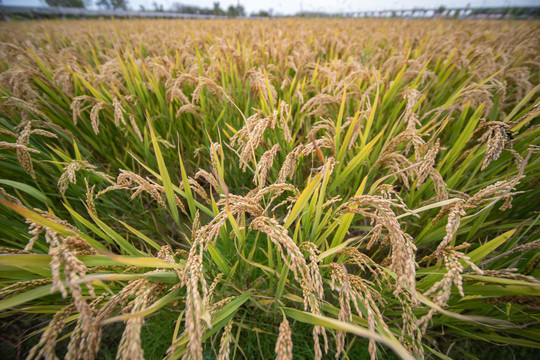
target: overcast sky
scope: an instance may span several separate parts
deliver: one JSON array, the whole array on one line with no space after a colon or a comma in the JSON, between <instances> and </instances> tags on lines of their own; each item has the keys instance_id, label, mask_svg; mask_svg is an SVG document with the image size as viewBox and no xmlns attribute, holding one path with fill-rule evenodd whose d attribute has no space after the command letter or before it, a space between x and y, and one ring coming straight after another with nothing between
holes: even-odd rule
<instances>
[{"instance_id":1,"label":"overcast sky","mask_svg":"<svg viewBox=\"0 0 540 360\"><path fill-rule=\"evenodd\" d=\"M326 0L276 0L272 1L264 0L219 0L221 6L224 10L230 5L242 4L245 8L248 14L256 11L273 9L274 13L279 14L294 14L302 9L305 11L346 12L368 10L410 9L416 7L434 8L440 5L444 5L448 7L465 7L469 3L472 7L495 6L540 5L540 0L434 0ZM157 3L163 5L165 9L169 7L175 2L202 7L213 7L213 2L218 0L155 0ZM0 0L5 5L45 6L45 0ZM133 9L139 9L139 5L144 5L147 7L155 1L153 0L128 0L129 6Z\"/></svg>"}]
</instances>

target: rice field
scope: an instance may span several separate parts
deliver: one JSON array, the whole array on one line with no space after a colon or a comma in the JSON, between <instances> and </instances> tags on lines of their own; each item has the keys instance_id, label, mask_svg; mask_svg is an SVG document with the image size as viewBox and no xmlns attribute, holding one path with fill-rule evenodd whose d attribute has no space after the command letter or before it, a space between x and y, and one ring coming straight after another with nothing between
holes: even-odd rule
<instances>
[{"instance_id":1,"label":"rice field","mask_svg":"<svg viewBox=\"0 0 540 360\"><path fill-rule=\"evenodd\" d=\"M433 359L532 358L540 346L540 254L540 22L508 21L279 19L275 20L83 20L0 23L0 325L2 358L23 359L303 359Z\"/></svg>"}]
</instances>

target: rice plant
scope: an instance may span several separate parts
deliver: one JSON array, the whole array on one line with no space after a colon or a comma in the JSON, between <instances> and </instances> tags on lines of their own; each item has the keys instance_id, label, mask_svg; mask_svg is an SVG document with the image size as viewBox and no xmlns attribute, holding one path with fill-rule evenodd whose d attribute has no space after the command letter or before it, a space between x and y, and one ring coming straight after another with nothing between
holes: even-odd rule
<instances>
[{"instance_id":1,"label":"rice plant","mask_svg":"<svg viewBox=\"0 0 540 360\"><path fill-rule=\"evenodd\" d=\"M540 348L539 302L540 96L540 24L532 21L360 20L283 19L279 20L105 20L0 23L0 247L0 313L4 340L17 345L2 348L8 356L30 359L199 359L386 358L421 359L480 358L491 349L499 354L534 354L529 349Z\"/></svg>"}]
</instances>

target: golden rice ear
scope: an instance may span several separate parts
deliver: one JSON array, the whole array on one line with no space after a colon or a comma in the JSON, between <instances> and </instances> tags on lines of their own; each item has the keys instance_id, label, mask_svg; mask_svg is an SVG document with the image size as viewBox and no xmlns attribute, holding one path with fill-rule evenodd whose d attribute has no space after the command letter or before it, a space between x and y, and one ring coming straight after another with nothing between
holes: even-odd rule
<instances>
[{"instance_id":1,"label":"golden rice ear","mask_svg":"<svg viewBox=\"0 0 540 360\"><path fill-rule=\"evenodd\" d=\"M232 341L232 326L233 324L232 319L225 328L222 334L220 342L220 347L217 359L220 360L229 360L230 356L230 344Z\"/></svg>"},{"instance_id":2,"label":"golden rice ear","mask_svg":"<svg viewBox=\"0 0 540 360\"><path fill-rule=\"evenodd\" d=\"M305 116L328 116L329 114L326 106L333 105L339 105L342 97L325 94L318 94L313 97L304 104L300 111L302 113L306 112L308 114Z\"/></svg>"},{"instance_id":3,"label":"golden rice ear","mask_svg":"<svg viewBox=\"0 0 540 360\"><path fill-rule=\"evenodd\" d=\"M195 178L196 179L201 179L201 178L213 187L216 193L220 193L220 186L217 180L214 175L206 171L201 169L196 173Z\"/></svg>"},{"instance_id":4,"label":"golden rice ear","mask_svg":"<svg viewBox=\"0 0 540 360\"><path fill-rule=\"evenodd\" d=\"M65 327L67 318L76 310L73 303L66 306L59 311L55 313L52 320L49 323L46 329L41 336L39 343L32 348L26 358L30 360L45 358L56 358L55 349L59 337Z\"/></svg>"},{"instance_id":5,"label":"golden rice ear","mask_svg":"<svg viewBox=\"0 0 540 360\"><path fill-rule=\"evenodd\" d=\"M204 304L208 293L207 285L202 272L203 266L201 257L193 252L190 252L183 275L182 284L186 286L186 301L185 328L189 339L186 353L193 359L203 359L202 337L204 330L201 323L203 311L207 308ZM199 284L203 294L202 299L199 290ZM170 347L169 352L173 351L175 347Z\"/></svg>"},{"instance_id":6,"label":"golden rice ear","mask_svg":"<svg viewBox=\"0 0 540 360\"><path fill-rule=\"evenodd\" d=\"M291 115L290 106L285 101L281 101L280 103L279 110L279 122L283 130L283 136L285 141L289 143L293 141L290 129L289 128L288 122Z\"/></svg>"},{"instance_id":7,"label":"golden rice ear","mask_svg":"<svg viewBox=\"0 0 540 360\"><path fill-rule=\"evenodd\" d=\"M346 268L342 265L339 265L335 263L330 263L329 267L331 270L331 289L338 292L339 304L338 320L345 322L350 322L352 319L352 314L350 306L351 298L351 289ZM336 331L336 358L344 351L345 341L345 331Z\"/></svg>"},{"instance_id":8,"label":"golden rice ear","mask_svg":"<svg viewBox=\"0 0 540 360\"><path fill-rule=\"evenodd\" d=\"M245 76L247 78L251 88L254 94L259 94L263 96L268 104L276 104L277 96L277 92L267 75L268 73L264 70L253 68L248 70Z\"/></svg>"},{"instance_id":9,"label":"golden rice ear","mask_svg":"<svg viewBox=\"0 0 540 360\"><path fill-rule=\"evenodd\" d=\"M304 149L304 146L300 144L289 153L286 157L279 172L277 183L285 183L294 173L295 168L300 155Z\"/></svg>"},{"instance_id":10,"label":"golden rice ear","mask_svg":"<svg viewBox=\"0 0 540 360\"><path fill-rule=\"evenodd\" d=\"M296 280L299 284L306 284L311 289L313 289L313 284L311 276L305 260L299 248L289 236L287 230L274 219L263 216L259 216L253 220L250 225L252 229L266 234L280 253L282 258L285 263L293 273ZM289 256L291 260L287 260Z\"/></svg>"},{"instance_id":11,"label":"golden rice ear","mask_svg":"<svg viewBox=\"0 0 540 360\"><path fill-rule=\"evenodd\" d=\"M443 249L447 247L453 239L460 225L461 217L465 215L464 207L462 202L456 202L448 207L448 222L446 226L446 235L438 246L437 249L437 253L440 253Z\"/></svg>"},{"instance_id":12,"label":"golden rice ear","mask_svg":"<svg viewBox=\"0 0 540 360\"><path fill-rule=\"evenodd\" d=\"M140 315L129 318L126 322L126 325L119 344L117 354L117 359L133 359L144 360L144 353L141 342L141 331L145 321L145 317ZM136 314L146 309L150 304L159 294L163 289L163 285L159 283L152 283L146 282L141 289L136 295L135 299L128 305L131 310L131 314Z\"/></svg>"},{"instance_id":13,"label":"golden rice ear","mask_svg":"<svg viewBox=\"0 0 540 360\"><path fill-rule=\"evenodd\" d=\"M166 97L169 104L173 102L173 100L178 99L179 99L182 104L185 105L190 103L190 102L189 98L185 95L180 86L181 86L181 79L177 78L173 83L167 82L166 86L168 87L166 94Z\"/></svg>"},{"instance_id":14,"label":"golden rice ear","mask_svg":"<svg viewBox=\"0 0 540 360\"><path fill-rule=\"evenodd\" d=\"M68 187L69 183L76 184L76 173L82 169L84 169L94 173L99 174L110 180L111 178L110 176L101 172L95 171L97 167L88 163L87 161L72 160L71 162L64 167L64 171L58 181L59 192L64 195Z\"/></svg>"},{"instance_id":15,"label":"golden rice ear","mask_svg":"<svg viewBox=\"0 0 540 360\"><path fill-rule=\"evenodd\" d=\"M100 123L99 115L100 111L108 106L108 104L104 102L100 101L98 101L92 108L90 114L90 118L92 127L96 135L99 134L99 121Z\"/></svg>"},{"instance_id":16,"label":"golden rice ear","mask_svg":"<svg viewBox=\"0 0 540 360\"><path fill-rule=\"evenodd\" d=\"M223 88L215 83L212 79L204 77L199 78L199 83L193 92L192 97L192 103L198 103L201 95L202 89L205 88L209 89L213 94L222 99L225 92Z\"/></svg>"},{"instance_id":17,"label":"golden rice ear","mask_svg":"<svg viewBox=\"0 0 540 360\"><path fill-rule=\"evenodd\" d=\"M417 187L420 187L424 182L432 170L435 163L435 159L440 148L440 142L438 138L433 147L428 150L423 159L422 163L418 169L417 174Z\"/></svg>"},{"instance_id":18,"label":"golden rice ear","mask_svg":"<svg viewBox=\"0 0 540 360\"><path fill-rule=\"evenodd\" d=\"M263 136L267 128L271 128L274 121L275 120L273 116L263 117L258 112L247 119L245 124L235 135L231 137L230 145L233 146L238 143L239 147L239 155L241 162L241 169L245 172L250 161L256 162L255 155L256 150L264 140Z\"/></svg>"},{"instance_id":19,"label":"golden rice ear","mask_svg":"<svg viewBox=\"0 0 540 360\"><path fill-rule=\"evenodd\" d=\"M176 117L178 117L182 114L187 113L194 115L197 119L201 120L201 116L200 114L201 108L198 106L191 103L190 103L183 105L178 109L176 113Z\"/></svg>"},{"instance_id":20,"label":"golden rice ear","mask_svg":"<svg viewBox=\"0 0 540 360\"><path fill-rule=\"evenodd\" d=\"M365 195L361 195L352 198L341 206L336 210L343 213L357 213L371 219L375 224L376 231L374 231L374 235L368 244L368 249L376 242L378 241L383 227L387 232L387 237L391 246L391 263L390 267L397 275L394 292L396 296L400 293L407 291L411 293L413 301L417 302L416 293L416 269L415 254L416 248L409 234L403 231L395 213L392 208L407 210L405 205L397 203L395 199L387 199L381 196ZM368 208L374 208L374 212L368 211Z\"/></svg>"},{"instance_id":21,"label":"golden rice ear","mask_svg":"<svg viewBox=\"0 0 540 360\"><path fill-rule=\"evenodd\" d=\"M115 126L119 127L121 122L124 125L126 125L125 118L124 120L124 115L125 111L122 105L122 104L118 98L114 98L113 101L114 116L114 120Z\"/></svg>"},{"instance_id":22,"label":"golden rice ear","mask_svg":"<svg viewBox=\"0 0 540 360\"><path fill-rule=\"evenodd\" d=\"M220 169L221 160L223 157L223 149L220 143L214 142L210 145L210 157L212 168L212 172L215 174L220 174L219 168Z\"/></svg>"},{"instance_id":23,"label":"golden rice ear","mask_svg":"<svg viewBox=\"0 0 540 360\"><path fill-rule=\"evenodd\" d=\"M288 320L284 317L284 318L279 327L279 333L276 344L275 349L276 356L276 360L293 360L292 349L293 345L292 340L292 333L289 324Z\"/></svg>"},{"instance_id":24,"label":"golden rice ear","mask_svg":"<svg viewBox=\"0 0 540 360\"><path fill-rule=\"evenodd\" d=\"M15 149L18 157L19 163L27 173L31 175L32 178L36 178L31 157L29 153L39 153L39 151L35 149L30 148L23 144L17 143L13 143L2 141L0 141L0 149Z\"/></svg>"},{"instance_id":25,"label":"golden rice ear","mask_svg":"<svg viewBox=\"0 0 540 360\"><path fill-rule=\"evenodd\" d=\"M260 188L264 187L267 179L268 173L272 167L276 155L281 149L280 144L275 144L271 149L266 151L261 157L257 165L255 176L253 182L259 186Z\"/></svg>"},{"instance_id":26,"label":"golden rice ear","mask_svg":"<svg viewBox=\"0 0 540 360\"><path fill-rule=\"evenodd\" d=\"M444 275L442 279L436 283L423 294L426 296L436 292L437 294L434 298L435 304L441 307L446 306L449 299L450 299L452 286L456 286L461 297L465 296L463 289L463 280L462 273L464 272L464 268L463 264L460 260L470 265L471 263L473 265L472 270L478 274L483 276L483 271L470 262L470 258L463 253L459 251L470 246L467 242L457 247L448 246L443 250L439 250L444 260L447 272ZM429 322L437 310L435 308L431 308L428 313L418 320L417 324L424 334L425 333Z\"/></svg>"}]
</instances>

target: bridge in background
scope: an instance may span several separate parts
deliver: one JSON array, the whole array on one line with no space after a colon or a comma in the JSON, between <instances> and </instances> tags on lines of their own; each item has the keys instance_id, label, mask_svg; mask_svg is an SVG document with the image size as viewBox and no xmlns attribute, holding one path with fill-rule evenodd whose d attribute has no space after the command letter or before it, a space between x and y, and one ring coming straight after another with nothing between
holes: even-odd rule
<instances>
[{"instance_id":1,"label":"bridge in background","mask_svg":"<svg viewBox=\"0 0 540 360\"><path fill-rule=\"evenodd\" d=\"M347 17L360 18L368 17L385 18L391 17L412 18L435 18L439 17L446 18L501 18L506 16L511 17L538 17L540 14L540 6L530 6L526 7L497 7L475 8L468 7L442 8L435 9L431 8L417 8L401 10L362 11L358 12L350 12L342 14Z\"/></svg>"}]
</instances>

